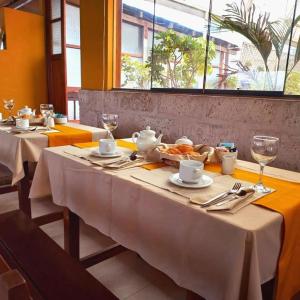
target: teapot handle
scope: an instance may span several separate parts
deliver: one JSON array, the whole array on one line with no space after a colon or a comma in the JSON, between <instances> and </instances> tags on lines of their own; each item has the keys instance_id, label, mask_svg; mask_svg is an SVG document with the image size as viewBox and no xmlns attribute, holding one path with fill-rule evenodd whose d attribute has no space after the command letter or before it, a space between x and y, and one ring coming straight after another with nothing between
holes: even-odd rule
<instances>
[{"instance_id":1,"label":"teapot handle","mask_svg":"<svg viewBox=\"0 0 300 300\"><path fill-rule=\"evenodd\" d=\"M137 132L136 132L132 134L132 139L133 143L136 143L137 142L137 138L139 138L140 134Z\"/></svg>"}]
</instances>

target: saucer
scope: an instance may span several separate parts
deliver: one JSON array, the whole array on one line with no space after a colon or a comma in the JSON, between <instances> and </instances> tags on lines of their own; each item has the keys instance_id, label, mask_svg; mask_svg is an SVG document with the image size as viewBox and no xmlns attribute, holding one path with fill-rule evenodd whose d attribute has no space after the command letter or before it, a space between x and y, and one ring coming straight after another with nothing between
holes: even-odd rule
<instances>
[{"instance_id":1,"label":"saucer","mask_svg":"<svg viewBox=\"0 0 300 300\"><path fill-rule=\"evenodd\" d=\"M27 131L32 129L35 127L22 127L16 126L15 128L18 130L19 130Z\"/></svg>"},{"instance_id":2,"label":"saucer","mask_svg":"<svg viewBox=\"0 0 300 300\"><path fill-rule=\"evenodd\" d=\"M11 131L22 132L33 131L34 128L37 128L35 126L23 127L15 126L15 128Z\"/></svg>"},{"instance_id":3,"label":"saucer","mask_svg":"<svg viewBox=\"0 0 300 300\"><path fill-rule=\"evenodd\" d=\"M91 151L91 155L96 157L105 158L110 158L119 157L123 155L123 152L121 150L117 150L113 153L109 154L102 154L98 151L100 150L98 149Z\"/></svg>"},{"instance_id":4,"label":"saucer","mask_svg":"<svg viewBox=\"0 0 300 300\"><path fill-rule=\"evenodd\" d=\"M175 185L187 188L202 188L210 186L213 182L213 179L210 177L206 175L202 175L200 179L197 183L187 183L182 181L179 177L179 173L174 173L176 174L172 174L169 178L169 181Z\"/></svg>"}]
</instances>

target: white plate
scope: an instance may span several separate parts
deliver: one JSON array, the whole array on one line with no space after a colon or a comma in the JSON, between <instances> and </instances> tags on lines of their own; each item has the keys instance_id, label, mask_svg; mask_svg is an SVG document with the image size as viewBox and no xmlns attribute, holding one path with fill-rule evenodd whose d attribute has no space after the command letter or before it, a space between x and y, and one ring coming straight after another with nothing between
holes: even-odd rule
<instances>
[{"instance_id":1,"label":"white plate","mask_svg":"<svg viewBox=\"0 0 300 300\"><path fill-rule=\"evenodd\" d=\"M102 154L98 151L100 150L98 149L91 151L91 155L96 157L105 158L110 158L119 157L123 155L124 153L122 151L118 150L114 151L116 152L112 154Z\"/></svg>"},{"instance_id":2,"label":"white plate","mask_svg":"<svg viewBox=\"0 0 300 300\"><path fill-rule=\"evenodd\" d=\"M170 182L178 186L184 187L187 188L202 188L210 186L213 182L213 179L210 177L206 175L202 175L198 183L187 183L182 181L179 177L179 173L174 173L176 174L172 174L169 178Z\"/></svg>"},{"instance_id":3,"label":"white plate","mask_svg":"<svg viewBox=\"0 0 300 300\"><path fill-rule=\"evenodd\" d=\"M67 117L64 117L60 118L56 118L54 119L56 124L67 124L68 122L68 121Z\"/></svg>"}]
</instances>

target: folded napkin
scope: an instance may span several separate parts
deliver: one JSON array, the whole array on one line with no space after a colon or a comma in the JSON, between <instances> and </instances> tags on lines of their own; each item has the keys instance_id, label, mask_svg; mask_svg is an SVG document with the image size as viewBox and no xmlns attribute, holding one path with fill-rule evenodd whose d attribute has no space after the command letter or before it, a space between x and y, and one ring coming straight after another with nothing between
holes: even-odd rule
<instances>
[{"instance_id":1,"label":"folded napkin","mask_svg":"<svg viewBox=\"0 0 300 300\"><path fill-rule=\"evenodd\" d=\"M60 131L53 129L38 128L35 130L39 131L43 131L43 134L54 133L59 133Z\"/></svg>"},{"instance_id":2,"label":"folded napkin","mask_svg":"<svg viewBox=\"0 0 300 300\"><path fill-rule=\"evenodd\" d=\"M228 212L233 214L240 210L242 208L246 206L252 202L258 199L258 198L254 196L256 194L252 193L246 194L248 195L238 197L234 196L229 197L229 199L227 198L223 199L226 200L231 200L221 205L216 204L211 206L206 209L208 211L221 211Z\"/></svg>"},{"instance_id":3,"label":"folded napkin","mask_svg":"<svg viewBox=\"0 0 300 300\"><path fill-rule=\"evenodd\" d=\"M12 127L6 126L0 126L0 131L9 132L12 130Z\"/></svg>"}]
</instances>

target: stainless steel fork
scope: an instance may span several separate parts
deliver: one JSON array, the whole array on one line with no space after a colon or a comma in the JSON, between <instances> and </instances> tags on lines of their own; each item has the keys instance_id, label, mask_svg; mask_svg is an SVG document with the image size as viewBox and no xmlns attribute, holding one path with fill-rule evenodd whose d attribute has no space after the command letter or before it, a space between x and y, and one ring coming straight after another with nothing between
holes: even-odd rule
<instances>
[{"instance_id":1,"label":"stainless steel fork","mask_svg":"<svg viewBox=\"0 0 300 300\"><path fill-rule=\"evenodd\" d=\"M200 204L202 208L203 207L206 207L217 204L219 202L225 200L223 199L229 195L237 193L241 187L242 186L240 182L236 182L230 190L219 195L205 202Z\"/></svg>"}]
</instances>

